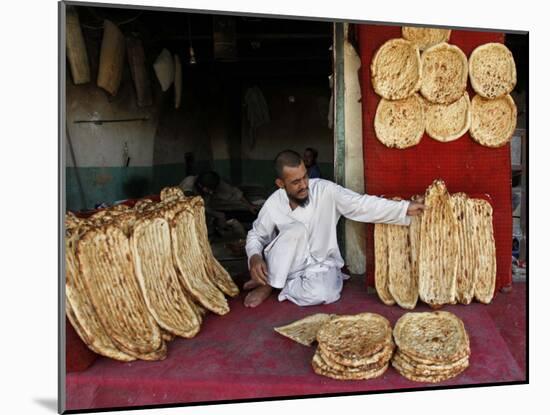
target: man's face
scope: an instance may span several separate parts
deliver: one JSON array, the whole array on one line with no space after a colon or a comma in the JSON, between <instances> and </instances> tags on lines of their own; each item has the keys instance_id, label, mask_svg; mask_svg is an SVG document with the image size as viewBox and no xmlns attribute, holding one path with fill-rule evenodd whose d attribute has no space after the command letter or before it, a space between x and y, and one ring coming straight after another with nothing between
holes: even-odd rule
<instances>
[{"instance_id":1,"label":"man's face","mask_svg":"<svg viewBox=\"0 0 550 415\"><path fill-rule=\"evenodd\" d=\"M304 152L304 157L303 155L305 167L308 168L312 166L314 161L314 157L312 152L308 150Z\"/></svg>"},{"instance_id":2,"label":"man's face","mask_svg":"<svg viewBox=\"0 0 550 415\"><path fill-rule=\"evenodd\" d=\"M309 191L308 187L309 181L307 174L307 170L303 162L298 167L292 167L286 166L283 170L283 177L276 180L277 185L281 188L284 188L289 199L301 206L303 206L307 203L309 195Z\"/></svg>"}]
</instances>

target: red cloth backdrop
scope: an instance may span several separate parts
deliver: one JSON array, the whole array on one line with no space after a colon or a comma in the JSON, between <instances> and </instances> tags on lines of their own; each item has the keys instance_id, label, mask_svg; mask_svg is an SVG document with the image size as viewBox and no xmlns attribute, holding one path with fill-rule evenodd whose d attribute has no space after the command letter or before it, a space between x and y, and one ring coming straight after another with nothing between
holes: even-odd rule
<instances>
[{"instance_id":1,"label":"red cloth backdrop","mask_svg":"<svg viewBox=\"0 0 550 415\"><path fill-rule=\"evenodd\" d=\"M374 92L371 81L370 65L375 52L387 40L401 37L401 26L365 25L357 25L362 64L360 74L363 108L363 137L366 192L375 195L398 195L407 198L415 194L422 194L435 178L443 179L451 193L464 192L475 197L486 194L493 205L493 221L497 260L496 290L511 284L512 228L510 145L495 149L484 147L474 142L468 133L459 139L449 143L440 143L425 134L418 145L404 150L387 148L376 139L374 128L374 117L380 97ZM474 48L487 42L504 42L503 33L453 30L449 43L456 45L469 57ZM374 286L374 270L373 225L368 225L367 240L367 285ZM470 97L475 96L468 82Z\"/></svg>"}]
</instances>

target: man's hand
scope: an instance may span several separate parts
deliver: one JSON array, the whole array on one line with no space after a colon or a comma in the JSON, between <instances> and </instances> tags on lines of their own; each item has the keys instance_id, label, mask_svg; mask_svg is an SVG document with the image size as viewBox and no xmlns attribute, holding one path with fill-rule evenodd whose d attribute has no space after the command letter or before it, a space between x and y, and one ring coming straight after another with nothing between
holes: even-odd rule
<instances>
[{"instance_id":1,"label":"man's hand","mask_svg":"<svg viewBox=\"0 0 550 415\"><path fill-rule=\"evenodd\" d=\"M415 216L419 215L426 209L426 205L423 204L423 203L411 201L407 210L407 215L410 216Z\"/></svg>"},{"instance_id":2,"label":"man's hand","mask_svg":"<svg viewBox=\"0 0 550 415\"><path fill-rule=\"evenodd\" d=\"M251 279L263 285L267 285L268 281L267 276L267 265L260 254L256 254L251 257L250 262L250 267Z\"/></svg>"}]
</instances>

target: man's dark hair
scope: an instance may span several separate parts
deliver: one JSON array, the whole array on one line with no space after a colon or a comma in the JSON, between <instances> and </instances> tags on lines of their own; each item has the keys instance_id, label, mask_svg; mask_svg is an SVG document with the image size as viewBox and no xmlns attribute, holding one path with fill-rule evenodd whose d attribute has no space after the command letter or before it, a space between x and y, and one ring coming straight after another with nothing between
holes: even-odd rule
<instances>
[{"instance_id":1,"label":"man's dark hair","mask_svg":"<svg viewBox=\"0 0 550 415\"><path fill-rule=\"evenodd\" d=\"M292 150L284 150L277 155L274 161L274 166L278 177L281 178L283 177L283 171L284 167L298 167L303 161L303 160L300 154Z\"/></svg>"},{"instance_id":2,"label":"man's dark hair","mask_svg":"<svg viewBox=\"0 0 550 415\"><path fill-rule=\"evenodd\" d=\"M308 151L312 153L314 160L316 160L318 156L318 151L315 149L311 147L309 147L305 149L306 153Z\"/></svg>"},{"instance_id":3,"label":"man's dark hair","mask_svg":"<svg viewBox=\"0 0 550 415\"><path fill-rule=\"evenodd\" d=\"M208 171L206 172L200 173L197 178L196 183L200 185L202 187L206 187L211 190L215 190L218 186L220 182L220 177L216 172L212 171Z\"/></svg>"}]
</instances>

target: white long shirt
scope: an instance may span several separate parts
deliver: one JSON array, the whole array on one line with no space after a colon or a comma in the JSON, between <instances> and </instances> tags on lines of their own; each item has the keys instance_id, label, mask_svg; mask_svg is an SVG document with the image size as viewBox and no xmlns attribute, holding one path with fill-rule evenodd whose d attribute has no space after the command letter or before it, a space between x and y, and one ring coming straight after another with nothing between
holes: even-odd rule
<instances>
[{"instance_id":1,"label":"white long shirt","mask_svg":"<svg viewBox=\"0 0 550 415\"><path fill-rule=\"evenodd\" d=\"M262 254L263 250L277 235L280 230L296 221L303 223L308 230L308 241L311 258L310 263L320 263L339 268L344 265L337 241L336 225L341 216L357 221L364 222L409 225L411 220L406 214L409 205L409 201L393 201L374 196L359 194L327 180L321 179L309 179L309 203L305 206L291 210L288 197L284 189L277 190L267 199L247 236L246 249L248 260L255 254Z\"/></svg>"}]
</instances>

